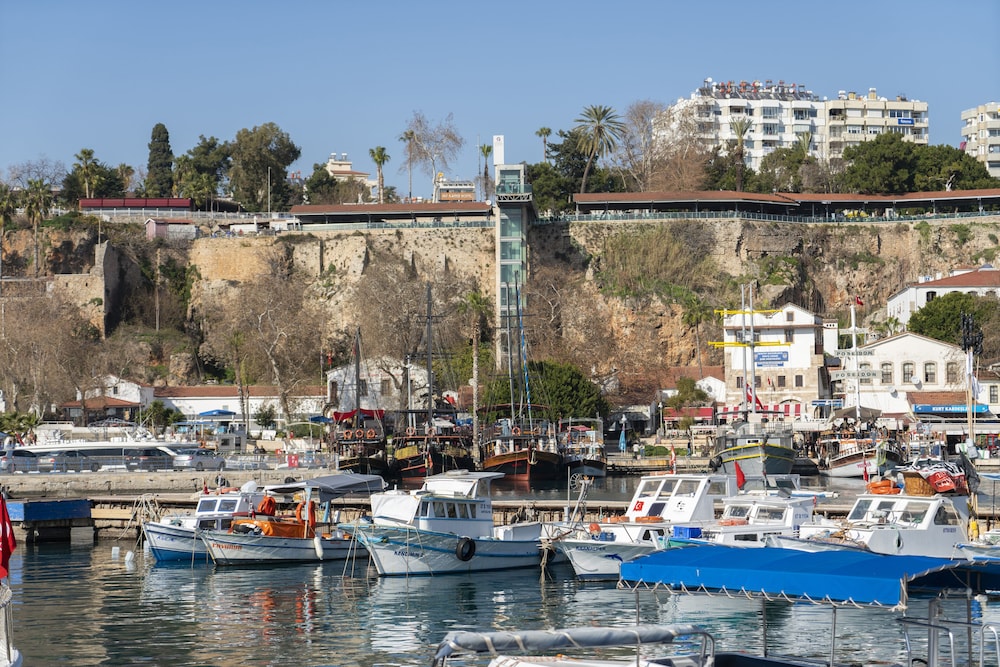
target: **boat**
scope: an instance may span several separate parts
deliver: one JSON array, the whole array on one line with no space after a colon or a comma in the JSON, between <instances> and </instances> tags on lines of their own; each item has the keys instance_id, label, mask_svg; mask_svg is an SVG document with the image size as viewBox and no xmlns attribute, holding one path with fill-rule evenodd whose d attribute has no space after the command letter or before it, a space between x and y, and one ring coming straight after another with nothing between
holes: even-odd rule
<instances>
[{"instance_id":1,"label":"boat","mask_svg":"<svg viewBox=\"0 0 1000 667\"><path fill-rule=\"evenodd\" d=\"M809 551L847 549L859 549L886 555L912 555L945 558L964 558L957 545L969 542L970 509L968 489L961 483L952 482L952 491L939 493L923 475L934 477L942 486L945 472L951 479L965 476L958 466L939 461L902 471L904 486L902 491L891 478L869 483L866 493L858 495L845 520L835 520L819 517L800 526L798 538L780 536L770 539L770 545Z\"/></svg>"},{"instance_id":2,"label":"boat","mask_svg":"<svg viewBox=\"0 0 1000 667\"><path fill-rule=\"evenodd\" d=\"M9 561L17 545L14 527L7 507L6 494L0 494L0 667L21 667L23 663L23 657L18 649L14 648L12 634L14 626L13 617L13 593L9 583Z\"/></svg>"},{"instance_id":3,"label":"boat","mask_svg":"<svg viewBox=\"0 0 1000 667\"><path fill-rule=\"evenodd\" d=\"M564 460L570 476L577 475L587 477L604 478L607 473L607 459L603 434L603 419L582 419L576 418L567 421L564 425L561 421L557 437L562 449Z\"/></svg>"},{"instance_id":4,"label":"boat","mask_svg":"<svg viewBox=\"0 0 1000 667\"><path fill-rule=\"evenodd\" d=\"M711 596L724 601L742 599L758 603L764 656L781 664L897 664L934 666L979 663L984 648L993 654L1000 646L994 627L973 612L974 598L1000 589L1000 562L973 561L910 555L894 556L850 550L810 553L780 548L748 549L712 544L703 544L659 551L623 564L618 588L635 592L638 600L641 593ZM882 612L874 622L885 623L885 612L901 614L895 619L901 628L902 646L885 644L865 645L863 659L838 659L838 609L844 607ZM768 648L768 628L773 622L772 613L785 614L787 605L811 605L830 608L830 631L810 630L808 641L795 644L797 652L809 652L808 656L775 655ZM953 617L944 613L946 604L965 607ZM917 613L926 604L926 615Z\"/></svg>"},{"instance_id":5,"label":"boat","mask_svg":"<svg viewBox=\"0 0 1000 667\"><path fill-rule=\"evenodd\" d=\"M499 473L514 481L559 480L564 478L565 462L554 431L554 426L546 420L522 420L511 418L500 418L487 433L481 466L483 471Z\"/></svg>"},{"instance_id":6,"label":"boat","mask_svg":"<svg viewBox=\"0 0 1000 667\"><path fill-rule=\"evenodd\" d=\"M480 572L540 566L542 561L541 524L534 521L495 526L490 486L492 482L503 477L500 472L449 471L427 477L420 488L409 490L392 489L371 495L371 522L357 522L338 526L366 547L379 576L406 576Z\"/></svg>"},{"instance_id":7,"label":"boat","mask_svg":"<svg viewBox=\"0 0 1000 667\"><path fill-rule=\"evenodd\" d=\"M675 525L695 526L709 524L715 520L715 503L738 494L737 477L720 474L659 474L645 476L641 478L623 516L611 517L572 529L566 529L559 525L550 527L546 532L550 545L568 559L578 579L601 580L616 580L620 563L668 546Z\"/></svg>"},{"instance_id":8,"label":"boat","mask_svg":"<svg viewBox=\"0 0 1000 667\"><path fill-rule=\"evenodd\" d=\"M815 498L769 495L741 495L724 499L723 515L715 522L692 526L674 525L673 530L674 538L696 539L700 541L742 547L765 547L770 536L798 536L800 525L812 519L815 502Z\"/></svg>"},{"instance_id":9,"label":"boat","mask_svg":"<svg viewBox=\"0 0 1000 667\"><path fill-rule=\"evenodd\" d=\"M751 477L791 474L797 456L794 444L794 432L791 424L783 421L769 421L762 417L760 421L737 420L729 424L720 425L716 433L714 454L709 463L712 470L731 475L741 474Z\"/></svg>"},{"instance_id":10,"label":"boat","mask_svg":"<svg viewBox=\"0 0 1000 667\"><path fill-rule=\"evenodd\" d=\"M843 478L874 478L905 464L908 458L905 450L893 439L873 438L857 438L852 436L846 437L833 436L821 438L818 442L820 461L819 472L825 476Z\"/></svg>"},{"instance_id":11,"label":"boat","mask_svg":"<svg viewBox=\"0 0 1000 667\"><path fill-rule=\"evenodd\" d=\"M471 470L475 468L473 435L471 427L458 424L456 407L441 396L435 394L435 376L433 366L433 342L431 286L427 284L427 307L425 339L427 352L426 359L426 406L423 410L411 409L396 413L406 420L403 428L398 430L393 439L393 457L398 476L403 479L419 479L432 474L454 470ZM413 394L408 391L408 405L413 402Z\"/></svg>"},{"instance_id":12,"label":"boat","mask_svg":"<svg viewBox=\"0 0 1000 667\"><path fill-rule=\"evenodd\" d=\"M384 420L385 410L373 405L362 406L362 397L368 380L361 378L361 336L359 328L355 334L353 352L353 376L345 379L339 397L342 402L328 417L332 423L331 434L331 447L335 453L337 469L361 474L374 474L390 479L396 476L396 470L387 453L387 437Z\"/></svg>"},{"instance_id":13,"label":"boat","mask_svg":"<svg viewBox=\"0 0 1000 667\"><path fill-rule=\"evenodd\" d=\"M336 528L332 500L352 494L366 494L386 488L382 476L353 473L341 473L311 479L263 487L268 496L275 501L269 508L259 506L254 516L234 518L228 531L208 531L198 532L215 565L231 565L288 561L319 561L345 559L357 552L357 546L346 533ZM277 512L278 498L299 500L294 515L282 515Z\"/></svg>"},{"instance_id":14,"label":"boat","mask_svg":"<svg viewBox=\"0 0 1000 667\"><path fill-rule=\"evenodd\" d=\"M493 657L489 667L526 667L533 666L560 667L586 665L592 667L651 667L655 665L684 665L688 667L738 667L768 663L755 657L736 653L716 653L714 636L699 626L683 624L647 625L627 627L583 627L547 630L511 631L453 631L448 633L438 646L432 663L433 667L446 667L452 657L466 658L459 664L466 664L468 654L489 654ZM655 659L641 659L637 656L612 658L606 656L615 647L631 647L663 645L673 649L676 643L676 650L668 652L670 657L657 655Z\"/></svg>"},{"instance_id":15,"label":"boat","mask_svg":"<svg viewBox=\"0 0 1000 667\"><path fill-rule=\"evenodd\" d=\"M178 560L207 561L210 556L198 533L205 530L227 531L235 518L249 516L265 496L264 490L259 490L255 481L251 480L238 489L225 488L199 494L194 514L174 514L143 522L142 532L155 559L159 562Z\"/></svg>"}]
</instances>

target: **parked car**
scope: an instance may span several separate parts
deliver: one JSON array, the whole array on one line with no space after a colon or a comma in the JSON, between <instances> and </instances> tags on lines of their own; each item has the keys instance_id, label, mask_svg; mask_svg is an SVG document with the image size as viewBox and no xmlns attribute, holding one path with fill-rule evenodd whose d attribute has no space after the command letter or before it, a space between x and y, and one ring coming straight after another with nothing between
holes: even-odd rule
<instances>
[{"instance_id":1,"label":"parked car","mask_svg":"<svg viewBox=\"0 0 1000 667\"><path fill-rule=\"evenodd\" d=\"M192 448L188 449L178 450L177 454L173 457L172 466L174 470L192 469L197 471L210 470L224 470L226 466L226 459L213 450L200 448Z\"/></svg>"},{"instance_id":2,"label":"parked car","mask_svg":"<svg viewBox=\"0 0 1000 667\"><path fill-rule=\"evenodd\" d=\"M41 453L37 455L37 469L42 472L57 472L74 471L78 472L87 470L97 472L102 466L102 462L96 457L90 456L78 450L65 450L65 451Z\"/></svg>"},{"instance_id":3,"label":"parked car","mask_svg":"<svg viewBox=\"0 0 1000 667\"><path fill-rule=\"evenodd\" d=\"M8 449L0 451L0 471L9 472L24 472L37 470L37 457L35 453L26 449Z\"/></svg>"},{"instance_id":4,"label":"parked car","mask_svg":"<svg viewBox=\"0 0 1000 667\"><path fill-rule=\"evenodd\" d=\"M155 471L168 470L174 467L174 453L164 448L155 448L150 448L137 450L128 452L125 460L127 470Z\"/></svg>"}]
</instances>

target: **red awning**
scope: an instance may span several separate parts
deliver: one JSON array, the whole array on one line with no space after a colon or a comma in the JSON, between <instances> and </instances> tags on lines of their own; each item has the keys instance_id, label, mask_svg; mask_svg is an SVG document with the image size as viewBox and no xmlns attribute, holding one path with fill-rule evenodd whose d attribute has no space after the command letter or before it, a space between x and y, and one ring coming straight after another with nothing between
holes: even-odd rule
<instances>
[{"instance_id":1,"label":"red awning","mask_svg":"<svg viewBox=\"0 0 1000 667\"><path fill-rule=\"evenodd\" d=\"M762 408L757 410L757 413L767 417L779 418L784 417L796 418L808 414L808 406L801 403L783 403L779 404L764 404ZM726 406L718 409L716 416L721 419L728 419L741 417L744 410L744 405L736 405L734 406Z\"/></svg>"},{"instance_id":2,"label":"red awning","mask_svg":"<svg viewBox=\"0 0 1000 667\"><path fill-rule=\"evenodd\" d=\"M713 417L714 409L711 407L687 407L678 409L663 407L663 417L664 421L672 421L681 419L685 417L691 417L697 420L706 420L710 421Z\"/></svg>"}]
</instances>

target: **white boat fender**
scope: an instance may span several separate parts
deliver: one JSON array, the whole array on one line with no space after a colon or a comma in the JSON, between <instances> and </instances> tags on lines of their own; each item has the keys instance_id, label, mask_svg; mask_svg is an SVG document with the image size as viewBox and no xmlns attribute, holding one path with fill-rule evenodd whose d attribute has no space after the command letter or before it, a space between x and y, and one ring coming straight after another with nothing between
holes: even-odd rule
<instances>
[{"instance_id":1,"label":"white boat fender","mask_svg":"<svg viewBox=\"0 0 1000 667\"><path fill-rule=\"evenodd\" d=\"M324 560L324 550L322 542L322 537L319 535L314 535L313 542L314 548L316 555L319 560Z\"/></svg>"},{"instance_id":2,"label":"white boat fender","mask_svg":"<svg viewBox=\"0 0 1000 667\"><path fill-rule=\"evenodd\" d=\"M117 560L120 556L120 547L116 546L111 548L111 558Z\"/></svg>"},{"instance_id":3,"label":"white boat fender","mask_svg":"<svg viewBox=\"0 0 1000 667\"><path fill-rule=\"evenodd\" d=\"M130 550L130 551L126 552L125 558L125 562L128 563L133 561L135 557L135 556L134 552Z\"/></svg>"},{"instance_id":4,"label":"white boat fender","mask_svg":"<svg viewBox=\"0 0 1000 667\"><path fill-rule=\"evenodd\" d=\"M476 545L475 540L469 537L461 537L456 546L456 557L461 561L468 561L472 559L476 551Z\"/></svg>"}]
</instances>

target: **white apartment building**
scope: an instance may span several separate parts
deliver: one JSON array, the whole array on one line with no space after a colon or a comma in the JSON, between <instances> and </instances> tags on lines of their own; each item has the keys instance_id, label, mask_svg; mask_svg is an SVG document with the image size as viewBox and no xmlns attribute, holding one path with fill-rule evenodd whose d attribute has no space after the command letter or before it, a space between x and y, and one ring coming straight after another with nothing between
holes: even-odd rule
<instances>
[{"instance_id":1,"label":"white apartment building","mask_svg":"<svg viewBox=\"0 0 1000 667\"><path fill-rule=\"evenodd\" d=\"M964 152L985 164L990 175L995 178L1000 178L1000 103L990 102L962 112L961 117L963 125L962 130Z\"/></svg>"},{"instance_id":2,"label":"white apartment building","mask_svg":"<svg viewBox=\"0 0 1000 667\"><path fill-rule=\"evenodd\" d=\"M1000 299L1000 271L989 264L978 267L956 268L946 277L921 276L917 283L908 285L891 296L886 303L887 318L895 318L900 326L905 328L911 316L930 301L952 292L961 292L983 296L994 296Z\"/></svg>"},{"instance_id":3,"label":"white apartment building","mask_svg":"<svg viewBox=\"0 0 1000 667\"><path fill-rule=\"evenodd\" d=\"M928 144L928 124L927 103L898 96L893 100L878 96L875 88L870 88L866 96L841 90L835 100L822 99L802 84L787 84L783 81L740 81L716 82L709 78L687 99L681 99L667 110L657 125L657 134L666 139L671 133L691 131L709 146L724 146L738 139L736 130L742 121L749 121L749 126L744 138L745 161L749 167L758 170L764 157L775 149L795 147L802 136L811 136L809 153L824 159L841 157L845 148L862 143L886 132L896 132L917 143Z\"/></svg>"}]
</instances>

